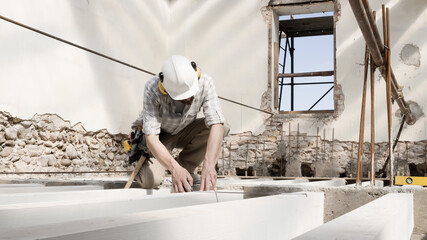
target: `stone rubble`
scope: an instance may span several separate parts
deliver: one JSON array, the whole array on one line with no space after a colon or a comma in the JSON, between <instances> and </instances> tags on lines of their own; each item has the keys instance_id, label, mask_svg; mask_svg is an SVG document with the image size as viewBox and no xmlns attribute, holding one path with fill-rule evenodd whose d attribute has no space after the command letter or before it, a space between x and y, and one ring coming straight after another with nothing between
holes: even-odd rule
<instances>
[{"instance_id":1,"label":"stone rubble","mask_svg":"<svg viewBox=\"0 0 427 240\"><path fill-rule=\"evenodd\" d=\"M130 171L134 168L127 163L127 155L122 146L123 141L128 137L124 134L110 134L105 129L94 132L86 131L80 123L73 126L69 122L54 114L35 115L31 120L24 120L11 116L9 113L0 111L0 168L2 172L50 172L73 171ZM103 155L106 160L101 164L102 155Z\"/></svg>"},{"instance_id":2,"label":"stone rubble","mask_svg":"<svg viewBox=\"0 0 427 240\"><path fill-rule=\"evenodd\" d=\"M128 164L127 155L123 148L123 141L128 138L127 134L110 134L105 129L94 132L86 131L80 123L73 126L67 121L54 114L35 115L31 120L23 120L0 111L0 172L33 172L110 171L133 171L133 166ZM256 136L249 132L229 135L224 139L218 163L218 171L220 175L244 175L245 169L249 175L265 176L316 177L355 177L358 143L349 141L329 140L314 136L309 136L302 131L291 131L290 135L282 130L285 119L277 117L272 117L266 122L265 131L261 134ZM394 164L396 173L403 175L424 175L427 171L427 140L415 142L400 142L395 151L395 160ZM376 170L381 169L387 156L387 142L375 143ZM370 142L365 142L363 147L364 151L363 166L364 177L367 177L369 164ZM176 156L179 150L174 150L172 155Z\"/></svg>"}]
</instances>

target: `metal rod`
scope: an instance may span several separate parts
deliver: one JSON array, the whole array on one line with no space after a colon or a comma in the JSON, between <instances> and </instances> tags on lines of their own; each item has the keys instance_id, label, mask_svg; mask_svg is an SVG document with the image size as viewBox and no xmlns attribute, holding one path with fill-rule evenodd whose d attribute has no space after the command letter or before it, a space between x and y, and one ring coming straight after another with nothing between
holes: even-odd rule
<instances>
[{"instance_id":1,"label":"metal rod","mask_svg":"<svg viewBox=\"0 0 427 240\"><path fill-rule=\"evenodd\" d=\"M155 75L155 74L151 72L135 66L116 59L108 56L106 55L79 45L66 40L47 33L31 27L21 23L8 18L0 15L0 18L4 20L19 26L35 32L48 37L64 43L83 50L91 53L105 58L115 62L126 66L143 72L151 75Z\"/></svg>"},{"instance_id":2,"label":"metal rod","mask_svg":"<svg viewBox=\"0 0 427 240\"><path fill-rule=\"evenodd\" d=\"M316 159L315 157L316 162L318 162L319 156L319 143L318 145L319 138L319 127L317 127L316 140Z\"/></svg>"},{"instance_id":3,"label":"metal rod","mask_svg":"<svg viewBox=\"0 0 427 240\"><path fill-rule=\"evenodd\" d=\"M405 122L406 115L403 115L399 129L396 137L394 141L392 151L394 151L399 141L400 136L404 126ZM388 156L382 168L379 172L379 177L384 177L384 175L386 171L386 169L390 160L390 156Z\"/></svg>"},{"instance_id":4,"label":"metal rod","mask_svg":"<svg viewBox=\"0 0 427 240\"><path fill-rule=\"evenodd\" d=\"M323 136L323 145L322 143L323 147L323 162L325 162L326 158L326 153L325 149L326 145L326 130L324 127Z\"/></svg>"},{"instance_id":5,"label":"metal rod","mask_svg":"<svg viewBox=\"0 0 427 240\"><path fill-rule=\"evenodd\" d=\"M21 23L0 15L0 19L2 19L9 22L27 29L48 37L64 43L80 49L91 53L110 60L112 61L126 66L154 76L156 74L152 72L146 70L127 63L119 60L98 52L82 46L66 40L55 36L37 29L31 27ZM275 114L273 113L253 107L222 97L218 96L218 98L233 103L246 107L263 112L273 115Z\"/></svg>"},{"instance_id":6,"label":"metal rod","mask_svg":"<svg viewBox=\"0 0 427 240\"><path fill-rule=\"evenodd\" d=\"M333 85L329 90L318 99L308 110L309 111L314 107L328 94L334 87Z\"/></svg>"},{"instance_id":7,"label":"metal rod","mask_svg":"<svg viewBox=\"0 0 427 240\"><path fill-rule=\"evenodd\" d=\"M375 66L372 60L372 58L370 58L370 70L371 68L370 75L370 82L371 102L371 143L370 164L370 182L371 186L375 186L375 124L374 105L374 87L375 81L374 83L375 78L374 74L375 70Z\"/></svg>"},{"instance_id":8,"label":"metal rod","mask_svg":"<svg viewBox=\"0 0 427 240\"><path fill-rule=\"evenodd\" d=\"M297 154L299 151L299 121L297 124L297 135L296 139L297 143Z\"/></svg>"},{"instance_id":9,"label":"metal rod","mask_svg":"<svg viewBox=\"0 0 427 240\"><path fill-rule=\"evenodd\" d=\"M228 99L220 96L218 96L218 98L226 101L234 103L238 105L242 106L255 110L263 112L271 115L275 115L276 114L265 110L264 110L257 108L244 104L237 102L233 100Z\"/></svg>"},{"instance_id":10,"label":"metal rod","mask_svg":"<svg viewBox=\"0 0 427 240\"><path fill-rule=\"evenodd\" d=\"M405 166L406 166L409 160L408 152L409 152L408 142L405 142L406 144L405 143L406 147L406 161Z\"/></svg>"},{"instance_id":11,"label":"metal rod","mask_svg":"<svg viewBox=\"0 0 427 240\"><path fill-rule=\"evenodd\" d=\"M354 167L353 162L353 158L354 144L355 143L351 142L351 152L350 157L352 166L351 171L351 173L353 173Z\"/></svg>"},{"instance_id":12,"label":"metal rod","mask_svg":"<svg viewBox=\"0 0 427 240\"><path fill-rule=\"evenodd\" d=\"M262 157L264 165L266 165L265 156L265 142L263 142L263 148Z\"/></svg>"},{"instance_id":13,"label":"metal rod","mask_svg":"<svg viewBox=\"0 0 427 240\"><path fill-rule=\"evenodd\" d=\"M368 71L368 65L369 55L368 48L366 45L365 50L365 61L364 74L363 89L362 102L361 113L360 124L359 139L358 152L357 165L356 186L361 186L363 171L362 167L363 165L363 146L364 136L365 114L366 92L367 79Z\"/></svg>"},{"instance_id":14,"label":"metal rod","mask_svg":"<svg viewBox=\"0 0 427 240\"><path fill-rule=\"evenodd\" d=\"M319 71L317 72L311 72L297 73L279 74L278 73L278 78L283 78L300 77L307 77L324 76L330 76L334 75L334 71Z\"/></svg>"},{"instance_id":15,"label":"metal rod","mask_svg":"<svg viewBox=\"0 0 427 240\"><path fill-rule=\"evenodd\" d=\"M223 174L225 174L225 165L224 150L224 145L227 143L223 142L222 147L222 162Z\"/></svg>"},{"instance_id":16,"label":"metal rod","mask_svg":"<svg viewBox=\"0 0 427 240\"><path fill-rule=\"evenodd\" d=\"M426 167L424 169L424 176L426 176L427 178L427 145L426 143L424 151L425 165Z\"/></svg>"},{"instance_id":17,"label":"metal rod","mask_svg":"<svg viewBox=\"0 0 427 240\"><path fill-rule=\"evenodd\" d=\"M231 142L229 144L229 162L228 171L228 175L231 175L231 154L232 156Z\"/></svg>"},{"instance_id":18,"label":"metal rod","mask_svg":"<svg viewBox=\"0 0 427 240\"><path fill-rule=\"evenodd\" d=\"M288 160L290 163L291 157L291 122L289 122L289 126L288 137L288 143L289 155Z\"/></svg>"},{"instance_id":19,"label":"metal rod","mask_svg":"<svg viewBox=\"0 0 427 240\"><path fill-rule=\"evenodd\" d=\"M258 140L256 140L255 145L255 152L254 150L255 156L254 156L255 158L255 166L258 166L257 152L258 150ZM256 170L254 167L254 176L257 176Z\"/></svg>"},{"instance_id":20,"label":"metal rod","mask_svg":"<svg viewBox=\"0 0 427 240\"><path fill-rule=\"evenodd\" d=\"M248 173L248 163L249 147L249 140L247 140L247 149L246 154L245 169L245 176L249 176L247 175Z\"/></svg>"},{"instance_id":21,"label":"metal rod","mask_svg":"<svg viewBox=\"0 0 427 240\"><path fill-rule=\"evenodd\" d=\"M294 50L295 52L294 43L294 37L291 37L291 46L290 50L291 60L291 74L295 73L294 72ZM294 109L294 77L291 77L291 111L295 110Z\"/></svg>"},{"instance_id":22,"label":"metal rod","mask_svg":"<svg viewBox=\"0 0 427 240\"><path fill-rule=\"evenodd\" d=\"M334 152L334 140L335 142L334 135L334 127L332 130L332 140L331 155L331 161L332 163L334 159L333 158L334 154L333 156Z\"/></svg>"}]
</instances>

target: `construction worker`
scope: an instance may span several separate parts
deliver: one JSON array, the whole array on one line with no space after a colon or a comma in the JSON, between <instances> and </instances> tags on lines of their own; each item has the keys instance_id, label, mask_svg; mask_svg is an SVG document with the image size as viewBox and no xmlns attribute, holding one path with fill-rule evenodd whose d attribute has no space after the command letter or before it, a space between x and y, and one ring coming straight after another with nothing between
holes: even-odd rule
<instances>
[{"instance_id":1,"label":"construction worker","mask_svg":"<svg viewBox=\"0 0 427 240\"><path fill-rule=\"evenodd\" d=\"M145 86L143 108L142 113L133 124L142 126L148 149L154 158L146 161L136 178L144 188L156 188L163 180L166 168L171 173L174 192L191 191L194 184L200 183L200 191L210 190L210 184L216 190L217 173L215 168L218 158L223 137L228 131L228 127L224 127L224 118L215 89L212 78L206 74L202 74L196 64L183 56L175 55L167 59L162 66L162 72L148 81ZM174 148L183 148L176 159L170 154ZM203 162L201 175L194 174L195 169ZM202 107L205 118L196 118Z\"/></svg>"}]
</instances>

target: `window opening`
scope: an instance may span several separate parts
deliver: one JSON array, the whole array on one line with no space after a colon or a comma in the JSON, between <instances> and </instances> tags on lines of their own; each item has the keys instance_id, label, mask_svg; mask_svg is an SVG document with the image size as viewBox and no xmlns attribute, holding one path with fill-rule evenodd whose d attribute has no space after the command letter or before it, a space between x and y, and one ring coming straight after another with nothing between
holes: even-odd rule
<instances>
[{"instance_id":1,"label":"window opening","mask_svg":"<svg viewBox=\"0 0 427 240\"><path fill-rule=\"evenodd\" d=\"M308 14L279 16L279 73L277 77L278 85L278 103L279 111L301 111L324 110L334 110L333 90L334 86L334 39L333 32L334 26L333 15L333 11Z\"/></svg>"}]
</instances>

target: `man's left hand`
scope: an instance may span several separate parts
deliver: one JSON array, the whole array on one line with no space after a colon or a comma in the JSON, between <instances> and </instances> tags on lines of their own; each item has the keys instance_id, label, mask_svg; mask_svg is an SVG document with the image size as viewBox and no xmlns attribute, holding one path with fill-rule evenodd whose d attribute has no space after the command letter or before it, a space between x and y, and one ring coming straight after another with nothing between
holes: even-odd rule
<instances>
[{"instance_id":1,"label":"man's left hand","mask_svg":"<svg viewBox=\"0 0 427 240\"><path fill-rule=\"evenodd\" d=\"M200 191L208 191L210 190L210 186L212 183L212 187L215 191L217 190L216 187L217 173L215 169L215 165L212 165L208 163L205 161L203 164L201 175L201 180Z\"/></svg>"}]
</instances>

